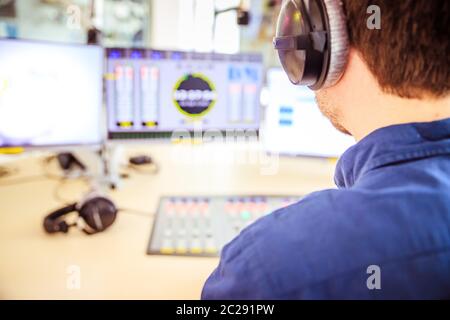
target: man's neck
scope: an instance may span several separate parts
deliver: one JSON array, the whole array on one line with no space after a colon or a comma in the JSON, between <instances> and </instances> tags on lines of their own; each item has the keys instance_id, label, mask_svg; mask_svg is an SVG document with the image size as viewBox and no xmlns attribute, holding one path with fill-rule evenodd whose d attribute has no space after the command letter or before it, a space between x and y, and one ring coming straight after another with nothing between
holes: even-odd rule
<instances>
[{"instance_id":1,"label":"man's neck","mask_svg":"<svg viewBox=\"0 0 450 320\"><path fill-rule=\"evenodd\" d=\"M444 98L436 99L408 99L382 93L376 94L369 94L367 99L350 109L354 111L350 113L345 117L348 119L347 126L354 138L358 141L377 129L391 125L418 122L429 122L446 118L450 118L450 95Z\"/></svg>"}]
</instances>

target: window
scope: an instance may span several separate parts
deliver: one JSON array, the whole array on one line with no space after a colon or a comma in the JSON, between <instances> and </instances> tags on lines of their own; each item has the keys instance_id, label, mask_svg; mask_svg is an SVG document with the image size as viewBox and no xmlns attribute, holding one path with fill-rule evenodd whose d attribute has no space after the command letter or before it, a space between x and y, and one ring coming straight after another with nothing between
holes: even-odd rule
<instances>
[{"instance_id":1,"label":"window","mask_svg":"<svg viewBox=\"0 0 450 320\"><path fill-rule=\"evenodd\" d=\"M172 0L179 2L178 9L179 22L178 29L178 47L183 50L191 50L207 52L214 51L225 53L235 53L239 51L240 37L239 27L236 22L236 11L230 11L219 14L215 17L215 11L238 7L240 0Z\"/></svg>"}]
</instances>

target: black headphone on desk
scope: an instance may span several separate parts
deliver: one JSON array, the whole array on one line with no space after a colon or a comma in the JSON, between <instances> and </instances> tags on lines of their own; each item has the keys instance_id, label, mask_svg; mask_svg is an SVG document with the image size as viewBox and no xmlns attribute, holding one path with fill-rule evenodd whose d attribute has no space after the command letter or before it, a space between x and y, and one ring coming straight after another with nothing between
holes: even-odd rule
<instances>
[{"instance_id":1,"label":"black headphone on desk","mask_svg":"<svg viewBox=\"0 0 450 320\"><path fill-rule=\"evenodd\" d=\"M348 60L349 44L346 22L343 5L340 0L285 0L282 5L277 24L276 36L274 40L274 47L278 52L281 63L291 82L297 85L305 85L314 90L330 87L337 83L343 74Z\"/></svg>"},{"instance_id":2,"label":"black headphone on desk","mask_svg":"<svg viewBox=\"0 0 450 320\"><path fill-rule=\"evenodd\" d=\"M91 193L80 202L68 205L51 213L45 217L43 224L44 228L47 233L56 233L58 232L67 233L70 227L77 226L84 232L89 235L91 235L103 231L111 225L113 224L117 215L117 209L112 201L105 197L101 196L96 193ZM78 212L79 217L76 223L70 225L64 220L64 216L73 212Z\"/></svg>"}]
</instances>

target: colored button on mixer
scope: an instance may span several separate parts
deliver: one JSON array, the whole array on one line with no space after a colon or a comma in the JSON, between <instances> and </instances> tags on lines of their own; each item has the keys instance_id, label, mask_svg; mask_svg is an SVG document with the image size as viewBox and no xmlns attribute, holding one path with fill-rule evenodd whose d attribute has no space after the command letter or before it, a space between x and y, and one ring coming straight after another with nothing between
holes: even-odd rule
<instances>
[{"instance_id":1,"label":"colored button on mixer","mask_svg":"<svg viewBox=\"0 0 450 320\"><path fill-rule=\"evenodd\" d=\"M174 253L174 249L170 247L162 247L160 250L161 253L164 254L172 254Z\"/></svg>"},{"instance_id":2,"label":"colored button on mixer","mask_svg":"<svg viewBox=\"0 0 450 320\"><path fill-rule=\"evenodd\" d=\"M164 236L167 237L171 237L172 235L172 230L168 228L165 230L164 231Z\"/></svg>"},{"instance_id":3,"label":"colored button on mixer","mask_svg":"<svg viewBox=\"0 0 450 320\"><path fill-rule=\"evenodd\" d=\"M200 254L204 251L203 250L200 244L200 242L197 238L193 240L192 239L191 249L190 247L190 252L194 254Z\"/></svg>"},{"instance_id":4,"label":"colored button on mixer","mask_svg":"<svg viewBox=\"0 0 450 320\"><path fill-rule=\"evenodd\" d=\"M205 248L205 252L210 254L214 254L217 253L217 248L215 244L215 242L213 238L208 238Z\"/></svg>"},{"instance_id":5,"label":"colored button on mixer","mask_svg":"<svg viewBox=\"0 0 450 320\"><path fill-rule=\"evenodd\" d=\"M196 254L201 254L203 252L202 248L198 247L192 247L190 250L191 253Z\"/></svg>"},{"instance_id":6,"label":"colored button on mixer","mask_svg":"<svg viewBox=\"0 0 450 320\"><path fill-rule=\"evenodd\" d=\"M165 239L162 244L161 249L160 247L160 252L163 254L173 254L175 250L174 249L172 243L173 242L169 239Z\"/></svg>"},{"instance_id":7,"label":"colored button on mixer","mask_svg":"<svg viewBox=\"0 0 450 320\"><path fill-rule=\"evenodd\" d=\"M214 247L209 247L211 248L206 248L205 251L206 253L211 254L216 254L218 252L216 248Z\"/></svg>"},{"instance_id":8,"label":"colored button on mixer","mask_svg":"<svg viewBox=\"0 0 450 320\"><path fill-rule=\"evenodd\" d=\"M248 211L246 210L241 212L241 216L243 220L249 220L251 217L251 213Z\"/></svg>"},{"instance_id":9,"label":"colored button on mixer","mask_svg":"<svg viewBox=\"0 0 450 320\"><path fill-rule=\"evenodd\" d=\"M177 244L176 252L179 254L183 254L187 253L187 248L186 241L184 240L179 240Z\"/></svg>"},{"instance_id":10,"label":"colored button on mixer","mask_svg":"<svg viewBox=\"0 0 450 320\"><path fill-rule=\"evenodd\" d=\"M192 236L197 237L200 235L200 231L199 228L195 227L193 229L192 227L191 234Z\"/></svg>"}]
</instances>

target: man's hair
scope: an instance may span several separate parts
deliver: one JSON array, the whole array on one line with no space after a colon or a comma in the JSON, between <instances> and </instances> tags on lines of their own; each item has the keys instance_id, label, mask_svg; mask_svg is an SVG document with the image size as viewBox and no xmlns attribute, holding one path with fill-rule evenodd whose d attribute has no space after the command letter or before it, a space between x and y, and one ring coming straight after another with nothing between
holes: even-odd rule
<instances>
[{"instance_id":1,"label":"man's hair","mask_svg":"<svg viewBox=\"0 0 450 320\"><path fill-rule=\"evenodd\" d=\"M362 57L377 80L383 91L406 98L443 97L449 94L450 88L450 0L343 0L347 18L350 42L351 46L361 53ZM381 24L380 29L369 29L366 22L372 13L367 13L367 8L371 5L376 5L380 8Z\"/></svg>"}]
</instances>

